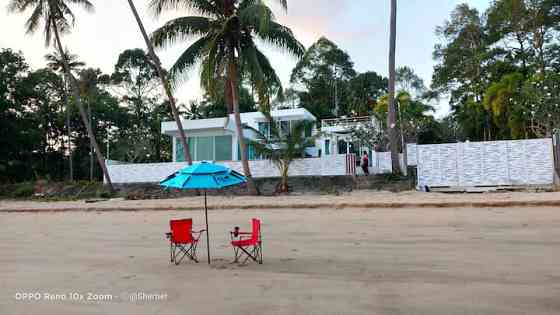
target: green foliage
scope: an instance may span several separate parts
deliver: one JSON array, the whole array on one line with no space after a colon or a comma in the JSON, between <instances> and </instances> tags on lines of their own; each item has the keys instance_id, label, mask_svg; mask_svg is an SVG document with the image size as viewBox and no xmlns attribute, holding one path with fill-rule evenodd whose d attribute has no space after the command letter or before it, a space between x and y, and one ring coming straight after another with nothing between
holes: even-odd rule
<instances>
[{"instance_id":1,"label":"green foliage","mask_svg":"<svg viewBox=\"0 0 560 315\"><path fill-rule=\"evenodd\" d=\"M560 121L556 109L560 99L556 92L558 67L558 42L560 15L560 3L556 0L497 0L492 3L487 11L483 14L465 4L459 5L451 15L451 19L437 29L444 41L435 47L434 56L437 62L431 87L440 93L449 93L453 119L459 124L465 137L471 140L513 139L549 136L555 128L560 128Z\"/></svg>"},{"instance_id":2,"label":"green foliage","mask_svg":"<svg viewBox=\"0 0 560 315\"><path fill-rule=\"evenodd\" d=\"M34 185L33 183L25 182L27 183L22 183L15 186L13 192L11 193L11 197L16 198L27 198L33 196L34 192Z\"/></svg>"},{"instance_id":3,"label":"green foliage","mask_svg":"<svg viewBox=\"0 0 560 315\"><path fill-rule=\"evenodd\" d=\"M213 100L222 92L226 96L228 112L232 112L232 86L239 88L241 80L237 80L231 69L246 77L256 92L261 110L265 112L269 112L270 98L273 94L282 97L282 85L268 59L257 47L255 41L258 39L297 57L303 55L304 48L295 38L290 29L276 22L271 10L262 1L244 0L227 1L223 6L216 2L198 1L191 0L179 2L168 0L152 0L151 5L152 10L159 15L165 10L179 9L186 7L193 9L202 16L187 16L171 20L152 34L152 41L156 47L166 47L184 39L196 37L196 41L183 52L169 72L176 86L196 64L201 64L201 85ZM226 78L229 84L222 85ZM287 3L283 0L282 5Z\"/></svg>"},{"instance_id":4,"label":"green foliage","mask_svg":"<svg viewBox=\"0 0 560 315\"><path fill-rule=\"evenodd\" d=\"M316 136L306 136L308 130L312 127L313 123L308 121L301 121L293 124L289 130L281 130L278 126L280 122L271 120L270 136L265 135L261 135L260 140L252 142L257 154L262 156L272 162L280 172L282 180L277 190L281 193L285 193L289 191L288 180L288 176L290 164L296 159L305 157L305 152L307 148L314 146Z\"/></svg>"}]
</instances>

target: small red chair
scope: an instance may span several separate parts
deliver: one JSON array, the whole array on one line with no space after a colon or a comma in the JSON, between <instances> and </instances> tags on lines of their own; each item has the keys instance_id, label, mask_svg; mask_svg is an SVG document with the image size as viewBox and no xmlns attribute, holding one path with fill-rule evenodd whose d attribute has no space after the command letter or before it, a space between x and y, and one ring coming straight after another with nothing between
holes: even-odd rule
<instances>
[{"instance_id":1,"label":"small red chair","mask_svg":"<svg viewBox=\"0 0 560 315\"><path fill-rule=\"evenodd\" d=\"M193 231L192 228L193 223L191 219L182 219L178 220L171 220L170 223L171 232L165 234L170 241L170 261L178 266L185 256L198 263L197 255L196 254L198 242L202 233L207 230Z\"/></svg>"},{"instance_id":2,"label":"small red chair","mask_svg":"<svg viewBox=\"0 0 560 315\"><path fill-rule=\"evenodd\" d=\"M263 261L262 252L261 221L259 219L253 218L252 221L252 232L241 232L237 226L234 230L230 232L231 238L231 244L233 247L235 255L235 259L234 262L239 262L239 260L244 254L247 256L244 261L243 264L250 258L261 265Z\"/></svg>"}]
</instances>

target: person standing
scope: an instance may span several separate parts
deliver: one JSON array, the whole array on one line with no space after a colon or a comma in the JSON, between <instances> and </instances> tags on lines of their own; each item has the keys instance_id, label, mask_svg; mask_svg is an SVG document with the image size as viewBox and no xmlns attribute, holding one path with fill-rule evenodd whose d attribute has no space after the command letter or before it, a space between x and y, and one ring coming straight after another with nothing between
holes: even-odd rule
<instances>
[{"instance_id":1,"label":"person standing","mask_svg":"<svg viewBox=\"0 0 560 315\"><path fill-rule=\"evenodd\" d=\"M369 159L367 151L364 151L361 160L361 166L363 171L366 176L369 175Z\"/></svg>"}]
</instances>

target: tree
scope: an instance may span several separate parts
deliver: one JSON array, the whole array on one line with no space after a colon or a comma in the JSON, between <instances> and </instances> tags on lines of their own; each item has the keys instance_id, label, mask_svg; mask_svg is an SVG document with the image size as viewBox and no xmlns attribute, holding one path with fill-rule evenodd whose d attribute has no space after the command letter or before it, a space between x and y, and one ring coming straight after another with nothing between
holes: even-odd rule
<instances>
[{"instance_id":1,"label":"tree","mask_svg":"<svg viewBox=\"0 0 560 315\"><path fill-rule=\"evenodd\" d=\"M304 91L300 91L299 96L301 105L313 114L320 119L329 118L349 114L349 110L345 107L340 107L346 105L349 94L348 91L348 81L356 76L353 63L347 53L342 50L333 42L324 37L322 37L307 50L303 57L296 65L291 74L291 82L297 87L304 88Z\"/></svg>"},{"instance_id":2,"label":"tree","mask_svg":"<svg viewBox=\"0 0 560 315\"><path fill-rule=\"evenodd\" d=\"M187 0L183 1L167 0L152 0L150 6L157 16L165 10L181 9L185 8L200 14L200 16L189 16L173 19L152 34L151 39L155 47L164 47L186 38L199 37L196 41L183 52L170 71L170 75L176 82L181 78L197 63L202 63L201 78L201 85L213 96L219 83L224 77L226 81L225 91L234 115L237 135L241 152L241 159L245 175L248 179L248 187L251 193L257 193L250 171L247 154L247 146L244 138L240 115L238 92L242 74L247 72L259 98L261 110L267 114L269 107L268 99L273 91L269 88L272 82L281 87L281 83L268 59L257 47L255 42L257 38L284 50L298 57L303 55L304 48L295 38L290 29L276 22L272 12L262 1L248 0L228 0L221 2L202 0ZM279 0L281 6L286 10L287 0Z\"/></svg>"},{"instance_id":3,"label":"tree","mask_svg":"<svg viewBox=\"0 0 560 315\"><path fill-rule=\"evenodd\" d=\"M72 127L70 123L70 107L69 98L70 80L66 77L64 69L64 57L55 51L51 54L44 55L47 62L47 67L52 70L63 75L64 79L64 100L66 108L66 113L67 143L68 154L69 172L69 179L74 181L74 172L72 152ZM73 73L85 65L85 63L78 60L78 55L72 54L66 49L64 53L66 56L70 70Z\"/></svg>"},{"instance_id":4,"label":"tree","mask_svg":"<svg viewBox=\"0 0 560 315\"><path fill-rule=\"evenodd\" d=\"M312 123L307 121L301 121L292 125L289 131L279 130L277 123L273 120L270 126L270 136L262 135L260 141L256 141L252 143L257 153L268 159L273 163L280 173L281 177L281 181L275 190L279 193L285 193L289 192L289 187L288 182L290 165L296 159L305 157L305 152L306 148L315 146L315 137L311 136L308 131L312 129Z\"/></svg>"},{"instance_id":5,"label":"tree","mask_svg":"<svg viewBox=\"0 0 560 315\"><path fill-rule=\"evenodd\" d=\"M349 106L350 113L354 116L364 116L372 114L377 101L379 98L387 93L388 82L387 79L372 71L358 74L355 78L350 79L349 84L350 91Z\"/></svg>"},{"instance_id":6,"label":"tree","mask_svg":"<svg viewBox=\"0 0 560 315\"><path fill-rule=\"evenodd\" d=\"M154 50L154 48L150 40L135 6L133 0L128 0L128 2L139 27L141 33L148 49L148 53L151 59L164 88L164 90L168 99L168 103L170 107L179 132L179 137L182 145L184 157L189 165L192 165L192 160L181 120L177 107L175 98L173 96L172 88L168 79L167 74L164 70L159 59Z\"/></svg>"},{"instance_id":7,"label":"tree","mask_svg":"<svg viewBox=\"0 0 560 315\"><path fill-rule=\"evenodd\" d=\"M44 30L45 44L48 46L52 44L54 34L54 44L62 58L65 71L68 78L70 79L73 90L73 95L84 124L86 127L90 140L94 147L97 157L98 162L102 170L110 190L114 190L111 181L105 162L98 144L91 129L88 117L82 105L78 84L72 73L62 45L60 33L65 33L70 31L75 21L75 17L68 4L77 5L90 12L93 11L93 5L87 0L73 0L69 1L61 0L11 0L7 10L14 12L22 13L33 7L33 13L26 23L26 27L27 33L35 33L43 20L44 24Z\"/></svg>"},{"instance_id":8,"label":"tree","mask_svg":"<svg viewBox=\"0 0 560 315\"><path fill-rule=\"evenodd\" d=\"M401 91L405 91L413 97L417 98L423 96L424 93L426 93L426 88L422 79L416 74L412 68L405 66L403 67L399 67L396 71L395 77L396 83L397 89L396 87L397 92Z\"/></svg>"},{"instance_id":9,"label":"tree","mask_svg":"<svg viewBox=\"0 0 560 315\"><path fill-rule=\"evenodd\" d=\"M387 121L388 135L390 146L392 166L393 173L398 174L400 173L400 166L398 146L398 132L396 123L395 92L395 84L396 76L395 61L396 39L397 0L391 0L390 28L389 53L389 65L388 110Z\"/></svg>"}]
</instances>

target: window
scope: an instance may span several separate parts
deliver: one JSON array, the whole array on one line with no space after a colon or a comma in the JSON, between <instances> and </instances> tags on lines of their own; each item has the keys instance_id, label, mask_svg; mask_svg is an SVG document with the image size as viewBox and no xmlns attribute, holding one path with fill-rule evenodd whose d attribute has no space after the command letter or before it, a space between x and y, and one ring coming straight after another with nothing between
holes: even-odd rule
<instances>
[{"instance_id":1,"label":"window","mask_svg":"<svg viewBox=\"0 0 560 315\"><path fill-rule=\"evenodd\" d=\"M330 141L331 140L327 139L325 141L325 155L330 155Z\"/></svg>"},{"instance_id":2,"label":"window","mask_svg":"<svg viewBox=\"0 0 560 315\"><path fill-rule=\"evenodd\" d=\"M280 121L280 132L283 134L288 134L290 131L290 121Z\"/></svg>"},{"instance_id":3,"label":"window","mask_svg":"<svg viewBox=\"0 0 560 315\"><path fill-rule=\"evenodd\" d=\"M218 161L228 161L232 159L232 137L228 135L226 136L216 136L215 139L215 160Z\"/></svg>"},{"instance_id":4,"label":"window","mask_svg":"<svg viewBox=\"0 0 560 315\"><path fill-rule=\"evenodd\" d=\"M268 138L269 136L270 138L270 123L268 122L259 122L258 125L259 132L264 136Z\"/></svg>"},{"instance_id":5,"label":"window","mask_svg":"<svg viewBox=\"0 0 560 315\"><path fill-rule=\"evenodd\" d=\"M182 143L181 142L179 138L174 138L175 142L176 154L176 162L181 162L185 161L185 160ZM190 152L192 156L192 151L190 151Z\"/></svg>"},{"instance_id":6,"label":"window","mask_svg":"<svg viewBox=\"0 0 560 315\"><path fill-rule=\"evenodd\" d=\"M196 140L196 161L214 160L214 137L197 137Z\"/></svg>"}]
</instances>

